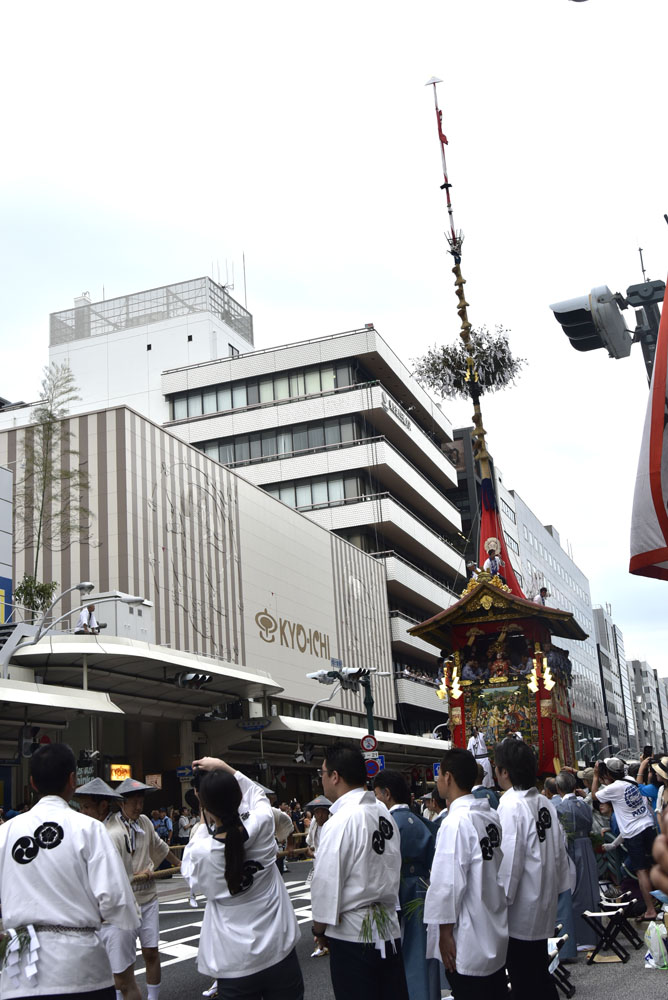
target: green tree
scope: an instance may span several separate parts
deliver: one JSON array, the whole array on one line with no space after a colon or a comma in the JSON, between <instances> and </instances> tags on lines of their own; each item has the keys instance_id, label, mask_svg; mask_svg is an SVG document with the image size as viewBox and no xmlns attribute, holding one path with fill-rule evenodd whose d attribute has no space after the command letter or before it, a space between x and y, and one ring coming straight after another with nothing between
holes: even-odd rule
<instances>
[{"instance_id":1,"label":"green tree","mask_svg":"<svg viewBox=\"0 0 668 1000\"><path fill-rule=\"evenodd\" d=\"M89 487L88 472L80 467L78 451L71 447L72 433L68 430L66 419L70 405L80 399L72 372L67 364L53 363L44 369L41 398L32 411L33 425L25 430L22 459L17 464L17 473L22 466L22 478L16 482L14 510L14 547L16 551L31 550L33 572L25 576L34 582L27 590L33 593L39 577L40 558L44 548L54 551L63 551L75 540L90 543L92 513L86 504Z\"/></svg>"},{"instance_id":2,"label":"green tree","mask_svg":"<svg viewBox=\"0 0 668 1000\"><path fill-rule=\"evenodd\" d=\"M56 580L49 583L40 583L33 576L25 575L15 589L14 594L15 603L36 612L45 612L51 604L58 586Z\"/></svg>"}]
</instances>

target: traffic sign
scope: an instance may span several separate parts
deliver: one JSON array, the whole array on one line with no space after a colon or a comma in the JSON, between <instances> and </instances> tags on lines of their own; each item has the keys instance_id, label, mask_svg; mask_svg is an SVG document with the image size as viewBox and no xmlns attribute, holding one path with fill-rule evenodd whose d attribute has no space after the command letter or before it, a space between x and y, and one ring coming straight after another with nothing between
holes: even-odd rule
<instances>
[{"instance_id":1,"label":"traffic sign","mask_svg":"<svg viewBox=\"0 0 668 1000\"><path fill-rule=\"evenodd\" d=\"M440 772L440 762L437 762L432 765L434 779L435 779L439 776Z\"/></svg>"},{"instance_id":2,"label":"traffic sign","mask_svg":"<svg viewBox=\"0 0 668 1000\"><path fill-rule=\"evenodd\" d=\"M368 751L363 753L364 760L374 759L378 759L379 755L378 751Z\"/></svg>"},{"instance_id":3,"label":"traffic sign","mask_svg":"<svg viewBox=\"0 0 668 1000\"><path fill-rule=\"evenodd\" d=\"M377 759L366 760L366 772L368 777L371 778L375 777L381 769L379 763Z\"/></svg>"},{"instance_id":4,"label":"traffic sign","mask_svg":"<svg viewBox=\"0 0 668 1000\"><path fill-rule=\"evenodd\" d=\"M176 772L176 776L181 780L187 780L191 778L193 774L192 767L188 765L177 767Z\"/></svg>"},{"instance_id":5,"label":"traffic sign","mask_svg":"<svg viewBox=\"0 0 668 1000\"><path fill-rule=\"evenodd\" d=\"M367 734L363 736L360 742L362 750L368 752L377 750L377 739L371 734Z\"/></svg>"}]
</instances>

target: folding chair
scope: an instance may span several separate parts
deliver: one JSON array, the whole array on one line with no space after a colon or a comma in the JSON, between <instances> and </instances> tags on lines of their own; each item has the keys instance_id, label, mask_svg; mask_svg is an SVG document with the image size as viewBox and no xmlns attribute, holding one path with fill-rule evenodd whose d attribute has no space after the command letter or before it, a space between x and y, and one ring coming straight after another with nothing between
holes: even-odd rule
<instances>
[{"instance_id":1,"label":"folding chair","mask_svg":"<svg viewBox=\"0 0 668 1000\"><path fill-rule=\"evenodd\" d=\"M556 939L550 939L548 942L548 950L550 961L549 970L553 981L559 990L564 993L566 998L570 998L574 995L576 991L575 987L570 978L570 973L566 967L560 964L559 959L559 952L569 937L565 934Z\"/></svg>"},{"instance_id":2,"label":"folding chair","mask_svg":"<svg viewBox=\"0 0 668 1000\"><path fill-rule=\"evenodd\" d=\"M627 914L627 908L631 906L634 900L630 891L623 894L614 902L602 896L600 903L602 912L618 912L619 931L629 942L636 950L643 947L644 942L637 931L629 921ZM623 911L621 915L619 913L620 909Z\"/></svg>"},{"instance_id":3,"label":"folding chair","mask_svg":"<svg viewBox=\"0 0 668 1000\"><path fill-rule=\"evenodd\" d=\"M613 909L602 910L598 912L584 911L582 917L595 933L598 938L596 946L588 956L587 965L593 964L598 954L602 951L610 950L622 963L626 963L630 958L629 954L617 940L623 924L626 920L623 906L618 906Z\"/></svg>"}]
</instances>

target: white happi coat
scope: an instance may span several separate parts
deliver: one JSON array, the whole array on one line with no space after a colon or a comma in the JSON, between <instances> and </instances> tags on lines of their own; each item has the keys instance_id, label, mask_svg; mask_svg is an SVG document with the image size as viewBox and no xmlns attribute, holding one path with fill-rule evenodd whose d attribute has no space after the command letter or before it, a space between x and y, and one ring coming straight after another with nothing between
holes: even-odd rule
<instances>
[{"instance_id":1,"label":"white happi coat","mask_svg":"<svg viewBox=\"0 0 668 1000\"><path fill-rule=\"evenodd\" d=\"M508 919L510 937L521 940L544 940L554 934L559 893L570 888L570 875L565 844L560 822L554 806L534 787L528 790L510 789L502 795L498 810L503 832L502 843L503 859L500 872L509 906Z\"/></svg>"},{"instance_id":2,"label":"white happi coat","mask_svg":"<svg viewBox=\"0 0 668 1000\"><path fill-rule=\"evenodd\" d=\"M276 865L276 845L273 811L263 789L240 772L235 774L243 795L239 812L248 836L244 848L247 888L231 896L225 877L225 845L210 835L206 825L202 823L184 850L181 871L193 893L201 891L207 898L199 945L198 968L200 972L214 978L233 979L257 973L282 961L294 948L300 936L297 920L285 886Z\"/></svg>"},{"instance_id":3,"label":"white happi coat","mask_svg":"<svg viewBox=\"0 0 668 1000\"><path fill-rule=\"evenodd\" d=\"M120 858L101 822L73 811L62 797L48 795L29 811L0 826L0 899L4 929L37 925L37 975L29 976L31 955L25 953L16 967L7 963L1 972L0 993L3 999L48 994L64 995L106 988L114 984L107 953L96 932L103 920L130 931L140 924L133 895ZM92 929L86 932L39 930L40 925Z\"/></svg>"},{"instance_id":4,"label":"white happi coat","mask_svg":"<svg viewBox=\"0 0 668 1000\"><path fill-rule=\"evenodd\" d=\"M472 795L465 795L453 801L439 828L429 887L425 899L424 920L427 924L427 957L442 961L439 948L439 926L452 923L456 949L456 971L462 975L481 977L491 975L504 966L508 943L507 903L499 873L502 857L501 846L501 826L497 812L492 810L487 799L477 799Z\"/></svg>"},{"instance_id":5,"label":"white happi coat","mask_svg":"<svg viewBox=\"0 0 668 1000\"><path fill-rule=\"evenodd\" d=\"M488 754L485 740L483 735L479 732L476 736L471 736L466 749L476 757L477 762L481 764L484 773L483 778L483 787L492 788L494 784L492 769Z\"/></svg>"},{"instance_id":6,"label":"white happi coat","mask_svg":"<svg viewBox=\"0 0 668 1000\"><path fill-rule=\"evenodd\" d=\"M396 912L401 870L400 836L395 822L384 804L363 788L355 788L338 798L330 808L330 818L323 826L315 862L311 888L313 920L327 925L326 933L328 937L357 942L362 941L362 924L371 904L382 904L387 916L389 929L383 940L397 940L400 936Z\"/></svg>"}]
</instances>

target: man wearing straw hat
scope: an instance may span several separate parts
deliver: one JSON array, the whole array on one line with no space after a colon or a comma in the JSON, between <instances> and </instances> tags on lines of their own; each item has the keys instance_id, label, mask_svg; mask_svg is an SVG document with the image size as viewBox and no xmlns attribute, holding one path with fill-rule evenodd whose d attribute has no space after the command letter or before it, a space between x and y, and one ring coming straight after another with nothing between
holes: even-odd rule
<instances>
[{"instance_id":1,"label":"man wearing straw hat","mask_svg":"<svg viewBox=\"0 0 668 1000\"><path fill-rule=\"evenodd\" d=\"M117 1000L141 1000L141 994L135 978L134 967L136 956L136 931L130 932L104 922L98 933L106 948L113 973ZM122 802L122 796L101 779L97 777L74 790L82 813L106 825L113 814L112 809L114 805ZM130 887L133 879L132 859L127 838L120 849L117 837L112 840L119 852ZM141 914L138 906L135 902L138 918Z\"/></svg>"},{"instance_id":2,"label":"man wearing straw hat","mask_svg":"<svg viewBox=\"0 0 668 1000\"><path fill-rule=\"evenodd\" d=\"M149 817L143 814L145 795L157 790L153 787L128 777L115 789L121 796L121 809L110 818L106 826L108 832L120 853L129 850L132 860L135 898L141 910L141 922L138 932L146 968L148 1000L158 1000L161 978L159 951L159 908L157 891L153 875L155 870L166 858L174 866L180 866L180 861L171 851L168 844L159 837ZM132 948L136 946L136 935L132 934ZM127 944L129 949L129 935Z\"/></svg>"}]
</instances>

